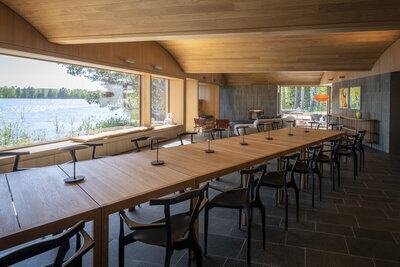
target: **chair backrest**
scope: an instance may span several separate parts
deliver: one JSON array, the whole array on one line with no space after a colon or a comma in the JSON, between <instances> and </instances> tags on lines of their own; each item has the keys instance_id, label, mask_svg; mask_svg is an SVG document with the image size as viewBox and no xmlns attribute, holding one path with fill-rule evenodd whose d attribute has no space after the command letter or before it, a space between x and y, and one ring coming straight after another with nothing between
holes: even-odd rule
<instances>
[{"instance_id":1,"label":"chair backrest","mask_svg":"<svg viewBox=\"0 0 400 267\"><path fill-rule=\"evenodd\" d=\"M363 131L358 131L359 136L358 137L358 141L360 144L361 146L366 133L366 130L361 130Z\"/></svg>"},{"instance_id":2,"label":"chair backrest","mask_svg":"<svg viewBox=\"0 0 400 267\"><path fill-rule=\"evenodd\" d=\"M207 182L205 185L198 189L193 190L176 195L175 196L156 199L151 199L149 202L150 205L163 205L164 207L165 221L167 238L167 242L171 242L171 219L170 206L189 200L190 200L190 207L188 213L190 215L189 226L189 231L194 231L194 224L196 219L197 219L202 206L209 200L205 197L205 193L208 189L209 184Z\"/></svg>"},{"instance_id":3,"label":"chair backrest","mask_svg":"<svg viewBox=\"0 0 400 267\"><path fill-rule=\"evenodd\" d=\"M216 128L225 128L225 129L229 127L230 123L230 120L226 119L216 119Z\"/></svg>"},{"instance_id":4,"label":"chair backrest","mask_svg":"<svg viewBox=\"0 0 400 267\"><path fill-rule=\"evenodd\" d=\"M242 179L243 175L248 175L247 189L246 194L246 203L247 205L252 201L259 197L259 191L262 184L262 181L264 177L266 172L267 166L266 164L262 164L254 168L241 170L240 173ZM260 178L258 180L256 185L253 184L255 184L255 180L254 178L256 173L261 173ZM254 194L254 190L255 192L257 194Z\"/></svg>"},{"instance_id":5,"label":"chair backrest","mask_svg":"<svg viewBox=\"0 0 400 267\"><path fill-rule=\"evenodd\" d=\"M284 178L286 180L287 173L292 170L295 170L300 158L300 153L296 153L292 154L283 156L280 157L280 160L284 160L284 164L283 169L285 171ZM294 172L292 172L291 175L291 179L294 179Z\"/></svg>"},{"instance_id":6,"label":"chair backrest","mask_svg":"<svg viewBox=\"0 0 400 267\"><path fill-rule=\"evenodd\" d=\"M317 161L320 156L323 149L323 145L315 145L317 146L312 146L307 149L311 152L311 158L309 162L311 168L313 168L313 169L318 167L317 162Z\"/></svg>"},{"instance_id":7,"label":"chair backrest","mask_svg":"<svg viewBox=\"0 0 400 267\"><path fill-rule=\"evenodd\" d=\"M205 125L206 123L206 119L202 118L194 118L194 120L195 126L199 126L200 127Z\"/></svg>"},{"instance_id":8,"label":"chair backrest","mask_svg":"<svg viewBox=\"0 0 400 267\"><path fill-rule=\"evenodd\" d=\"M84 222L81 221L63 233L58 236L29 245L20 248L0 256L0 266L2 267L9 266L51 250L58 248L58 251L52 266L56 267L67 266L76 266L77 263L80 263L84 254L94 247L94 242L84 230ZM68 260L64 262L64 258L70 247L70 239L75 235L77 236L76 243L76 252ZM81 238L83 238L83 241L81 245Z\"/></svg>"}]
</instances>

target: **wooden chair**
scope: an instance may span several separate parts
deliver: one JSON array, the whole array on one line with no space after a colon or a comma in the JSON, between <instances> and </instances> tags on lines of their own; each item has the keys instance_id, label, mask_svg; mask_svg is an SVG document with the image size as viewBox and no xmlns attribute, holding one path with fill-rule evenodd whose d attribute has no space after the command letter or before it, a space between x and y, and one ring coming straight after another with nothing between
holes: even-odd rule
<instances>
[{"instance_id":1,"label":"wooden chair","mask_svg":"<svg viewBox=\"0 0 400 267\"><path fill-rule=\"evenodd\" d=\"M0 152L0 158L3 157L11 156L15 156L15 158L12 171L14 172L19 171L26 170L26 168L21 169L21 168L18 167L21 155L28 155L31 153L27 151L25 152L20 152L6 151L2 151L4 152Z\"/></svg>"},{"instance_id":2,"label":"wooden chair","mask_svg":"<svg viewBox=\"0 0 400 267\"><path fill-rule=\"evenodd\" d=\"M53 263L51 266L58 267L63 267L82 266L82 258L88 251L94 247L95 243L91 238L84 230L84 222L81 221L63 233L57 236L46 239L42 241L21 247L15 250L0 256L0 266L3 267L15 264L43 253L58 248L58 251ZM65 256L70 248L70 239L76 235L76 244L75 253L68 260L64 261ZM81 242L82 238L84 242Z\"/></svg>"},{"instance_id":3,"label":"wooden chair","mask_svg":"<svg viewBox=\"0 0 400 267\"><path fill-rule=\"evenodd\" d=\"M235 188L231 189L221 188L210 185L211 188L221 192L208 203L205 208L204 223L204 255L208 254L207 253L208 225L208 214L210 209L217 207L223 208L238 209L239 211L239 229L241 225L241 216L243 209L247 216L248 234L247 263L250 264L251 240L251 226L253 218L253 209L256 208L260 210L262 219L263 239L263 248L265 248L265 208L261 202L259 190L265 176L266 169L266 165L264 164L255 168L247 170L243 170L240 172L241 176L245 175L249 175L247 188ZM255 187L255 173L262 173Z\"/></svg>"},{"instance_id":4,"label":"wooden chair","mask_svg":"<svg viewBox=\"0 0 400 267\"><path fill-rule=\"evenodd\" d=\"M190 264L191 251L193 250L196 256L196 265L202 267L202 251L197 239L195 229L195 223L200 212L206 204L208 200L204 196L208 187L208 183L199 189L193 190L171 197L150 200L150 205L163 205L165 218L149 224L138 223L128 218L124 211L120 212L119 256L119 267L124 266L124 249L126 245L139 241L147 244L161 246L166 248L165 261L164 266L170 266L170 260L174 250L189 249L188 257ZM190 206L189 211L173 215L170 214L170 206L186 201L190 200ZM132 232L128 234L124 234L124 222Z\"/></svg>"},{"instance_id":5,"label":"wooden chair","mask_svg":"<svg viewBox=\"0 0 400 267\"><path fill-rule=\"evenodd\" d=\"M292 172L300 174L305 174L308 183L308 179L311 175L312 179L312 207L314 207L315 180L314 174L318 174L319 184L319 198L321 202L322 200L322 176L317 163L317 159L319 158L322 151L323 146L321 145L317 145L319 146L313 146L308 148L307 153L308 154L306 158L302 159L299 160L296 167L291 170Z\"/></svg>"},{"instance_id":6,"label":"wooden chair","mask_svg":"<svg viewBox=\"0 0 400 267\"><path fill-rule=\"evenodd\" d=\"M203 129L214 128L214 125L212 124L207 123L207 119L201 118L194 118L194 122L195 126L194 125L194 130L198 132L201 131L205 130Z\"/></svg>"},{"instance_id":7,"label":"wooden chair","mask_svg":"<svg viewBox=\"0 0 400 267\"><path fill-rule=\"evenodd\" d=\"M300 153L295 153L297 154L293 154L285 156L282 156L279 158L285 162L283 170L268 172L267 173L261 185L267 187L276 188L276 207L278 202L278 191L279 189L283 191L285 198L285 230L289 229L288 228L288 189L291 188L295 191L296 198L297 218L297 223L299 220L299 189L294 179L294 172L291 172L290 180L287 182L287 176L288 172L292 169L296 169L300 157Z\"/></svg>"},{"instance_id":8,"label":"wooden chair","mask_svg":"<svg viewBox=\"0 0 400 267\"><path fill-rule=\"evenodd\" d=\"M218 132L219 132L219 137L222 138L222 132L225 132L223 131L228 130L228 138L230 135L230 121L227 119L216 119L215 129L214 130Z\"/></svg>"}]
</instances>

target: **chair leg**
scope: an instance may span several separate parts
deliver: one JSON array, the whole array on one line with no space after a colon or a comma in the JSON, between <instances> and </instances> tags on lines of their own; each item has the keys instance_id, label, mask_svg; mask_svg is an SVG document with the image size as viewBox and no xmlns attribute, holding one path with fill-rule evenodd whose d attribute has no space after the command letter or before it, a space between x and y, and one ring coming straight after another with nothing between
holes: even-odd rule
<instances>
[{"instance_id":1,"label":"chair leg","mask_svg":"<svg viewBox=\"0 0 400 267\"><path fill-rule=\"evenodd\" d=\"M318 172L319 182L319 199L321 203L322 200L322 177Z\"/></svg>"},{"instance_id":2,"label":"chair leg","mask_svg":"<svg viewBox=\"0 0 400 267\"><path fill-rule=\"evenodd\" d=\"M338 185L340 188L341 182L340 167L340 162L339 164L338 162L336 167L338 171Z\"/></svg>"},{"instance_id":3,"label":"chair leg","mask_svg":"<svg viewBox=\"0 0 400 267\"><path fill-rule=\"evenodd\" d=\"M252 213L251 215L252 211L253 210L249 210L247 215L248 215L247 221L248 227L248 240L247 257L247 264L250 265L251 249L251 235Z\"/></svg>"},{"instance_id":4,"label":"chair leg","mask_svg":"<svg viewBox=\"0 0 400 267\"><path fill-rule=\"evenodd\" d=\"M312 206L314 209L314 200L315 186L315 181L314 176L315 175L311 174L312 178Z\"/></svg>"},{"instance_id":5,"label":"chair leg","mask_svg":"<svg viewBox=\"0 0 400 267\"><path fill-rule=\"evenodd\" d=\"M204 211L204 255L208 254L207 253L208 230L208 216L209 210L206 205L206 207Z\"/></svg>"},{"instance_id":6,"label":"chair leg","mask_svg":"<svg viewBox=\"0 0 400 267\"><path fill-rule=\"evenodd\" d=\"M331 175L332 177L332 188L334 192L335 190L335 166L333 162L331 167L332 169Z\"/></svg>"},{"instance_id":7,"label":"chair leg","mask_svg":"<svg viewBox=\"0 0 400 267\"><path fill-rule=\"evenodd\" d=\"M242 213L242 209L239 209L239 217L238 215L239 221L238 220L239 225L239 229L241 229L241 223L242 225L241 221Z\"/></svg>"},{"instance_id":8,"label":"chair leg","mask_svg":"<svg viewBox=\"0 0 400 267\"><path fill-rule=\"evenodd\" d=\"M362 156L363 160L362 159L363 164L363 168L365 168L365 156L364 149L365 148L361 147Z\"/></svg>"},{"instance_id":9,"label":"chair leg","mask_svg":"<svg viewBox=\"0 0 400 267\"><path fill-rule=\"evenodd\" d=\"M353 156L353 165L354 163L353 170L353 176L354 180L356 180L357 172L357 166L358 160L356 156L354 154Z\"/></svg>"},{"instance_id":10,"label":"chair leg","mask_svg":"<svg viewBox=\"0 0 400 267\"><path fill-rule=\"evenodd\" d=\"M279 191L278 190L280 189L276 189L276 208L278 205L278 199Z\"/></svg>"},{"instance_id":11,"label":"chair leg","mask_svg":"<svg viewBox=\"0 0 400 267\"><path fill-rule=\"evenodd\" d=\"M264 207L260 202L260 209L262 222L262 226L263 242L263 249L265 249L266 235L266 212Z\"/></svg>"},{"instance_id":12,"label":"chair leg","mask_svg":"<svg viewBox=\"0 0 400 267\"><path fill-rule=\"evenodd\" d=\"M119 243L119 267L124 267L124 247L121 243L120 241Z\"/></svg>"},{"instance_id":13,"label":"chair leg","mask_svg":"<svg viewBox=\"0 0 400 267\"><path fill-rule=\"evenodd\" d=\"M296 200L297 218L297 222L299 222L299 190L297 186L294 186L293 188L295 192Z\"/></svg>"},{"instance_id":14,"label":"chair leg","mask_svg":"<svg viewBox=\"0 0 400 267\"><path fill-rule=\"evenodd\" d=\"M165 267L169 267L170 266L170 262L172 254L172 251L170 247L168 245L166 248L165 261L164 265Z\"/></svg>"},{"instance_id":15,"label":"chair leg","mask_svg":"<svg viewBox=\"0 0 400 267\"><path fill-rule=\"evenodd\" d=\"M196 266L198 267L202 267L202 253L201 248L196 238L194 236L193 241L193 250L195 254L196 260Z\"/></svg>"},{"instance_id":16,"label":"chair leg","mask_svg":"<svg viewBox=\"0 0 400 267\"><path fill-rule=\"evenodd\" d=\"M285 191L285 229L287 232L288 228L288 197L287 190L286 187L284 193Z\"/></svg>"},{"instance_id":17,"label":"chair leg","mask_svg":"<svg viewBox=\"0 0 400 267\"><path fill-rule=\"evenodd\" d=\"M182 138L182 136L179 136L180 141L181 145L184 145Z\"/></svg>"},{"instance_id":18,"label":"chair leg","mask_svg":"<svg viewBox=\"0 0 400 267\"><path fill-rule=\"evenodd\" d=\"M188 253L188 264L190 267L191 263L191 256L192 250L189 246Z\"/></svg>"},{"instance_id":19,"label":"chair leg","mask_svg":"<svg viewBox=\"0 0 400 267\"><path fill-rule=\"evenodd\" d=\"M139 146L138 141L134 141L135 146L136 148L136 152L140 152L141 151Z\"/></svg>"}]
</instances>

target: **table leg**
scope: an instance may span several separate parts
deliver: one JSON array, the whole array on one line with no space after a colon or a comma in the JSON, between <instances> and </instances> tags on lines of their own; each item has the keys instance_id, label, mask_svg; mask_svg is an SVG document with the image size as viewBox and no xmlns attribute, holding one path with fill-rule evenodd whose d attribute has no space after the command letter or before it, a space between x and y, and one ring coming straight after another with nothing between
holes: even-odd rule
<instances>
[{"instance_id":1,"label":"table leg","mask_svg":"<svg viewBox=\"0 0 400 267\"><path fill-rule=\"evenodd\" d=\"M102 237L101 244L101 256L102 260L101 265L103 267L107 267L108 265L108 258L109 238L109 216L105 211L103 214L102 212L101 233ZM99 265L98 265L96 266L101 266Z\"/></svg>"},{"instance_id":2,"label":"table leg","mask_svg":"<svg viewBox=\"0 0 400 267\"><path fill-rule=\"evenodd\" d=\"M92 229L93 233L93 238L95 242L95 245L93 249L92 260L92 266L101 266L102 256L102 220L101 211L100 209L95 213L95 217L93 221L93 225Z\"/></svg>"}]
</instances>

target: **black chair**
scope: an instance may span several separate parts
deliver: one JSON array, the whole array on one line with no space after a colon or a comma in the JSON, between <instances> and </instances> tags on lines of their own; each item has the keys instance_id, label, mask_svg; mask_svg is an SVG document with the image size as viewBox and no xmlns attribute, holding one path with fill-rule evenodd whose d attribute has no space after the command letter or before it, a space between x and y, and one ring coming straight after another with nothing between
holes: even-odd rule
<instances>
[{"instance_id":1,"label":"black chair","mask_svg":"<svg viewBox=\"0 0 400 267\"><path fill-rule=\"evenodd\" d=\"M210 187L221 192L208 203L205 208L204 223L205 230L204 241L204 255L208 254L207 253L208 225L208 214L210 209L217 207L223 208L238 209L239 211L239 229L241 225L241 214L243 210L247 214L248 236L247 263L250 264L251 240L251 226L253 218L253 209L257 208L260 210L262 218L263 240L263 248L265 248L265 209L261 201L259 191L260 187L263 182L266 170L266 165L264 164L248 170L243 170L240 172L241 176L245 175L249 175L247 188L240 188L226 189L210 185ZM255 180L254 178L255 174L261 172L260 178L254 187Z\"/></svg>"},{"instance_id":2,"label":"black chair","mask_svg":"<svg viewBox=\"0 0 400 267\"><path fill-rule=\"evenodd\" d=\"M130 141L135 144L136 150L135 152L139 152L141 151L140 147L138 143L138 141L144 141L149 139L149 137L141 137L133 139ZM150 150L153 150L153 140L150 140Z\"/></svg>"},{"instance_id":3,"label":"black chair","mask_svg":"<svg viewBox=\"0 0 400 267\"><path fill-rule=\"evenodd\" d=\"M287 182L287 173L292 169L296 169L300 157L300 153L280 157L280 160L283 160L285 162L284 166L284 170L278 171L267 172L263 181L262 185L267 187L276 188L276 207L278 202L278 191L279 189L283 190L285 197L285 230L289 229L288 228L288 189L292 187L295 192L296 197L297 219L297 223L299 220L299 189L297 185L294 180L294 172L291 172L290 180Z\"/></svg>"},{"instance_id":4,"label":"black chair","mask_svg":"<svg viewBox=\"0 0 400 267\"><path fill-rule=\"evenodd\" d=\"M358 156L356 152L356 148L358 141L359 135L353 135L351 140L349 144L346 140L342 140L339 144L336 153L339 157L339 162L342 156L347 158L350 157L353 159L353 177L355 181L358 174Z\"/></svg>"},{"instance_id":5,"label":"black chair","mask_svg":"<svg viewBox=\"0 0 400 267\"><path fill-rule=\"evenodd\" d=\"M106 156L96 156L96 149L98 146L102 146L105 144L101 143L83 143L83 145L88 145L86 146L92 147L92 159L96 159L103 158Z\"/></svg>"},{"instance_id":6,"label":"black chair","mask_svg":"<svg viewBox=\"0 0 400 267\"><path fill-rule=\"evenodd\" d=\"M198 132L184 132L177 135L177 137L179 137L181 144L182 145L184 145L182 137L183 138L185 136L190 135L190 140L192 145L193 141L193 136L198 134L196 133Z\"/></svg>"},{"instance_id":7,"label":"black chair","mask_svg":"<svg viewBox=\"0 0 400 267\"><path fill-rule=\"evenodd\" d=\"M6 151L2 151L4 152L0 152L0 158L3 157L11 156L15 156L15 158L12 171L14 172L19 171L26 170L26 168L20 168L18 167L21 155L28 155L31 153L27 151L25 152L20 152Z\"/></svg>"},{"instance_id":8,"label":"black chair","mask_svg":"<svg viewBox=\"0 0 400 267\"><path fill-rule=\"evenodd\" d=\"M295 173L299 173L300 175L305 174L306 176L307 184L309 176L313 177L312 178L312 207L314 207L315 180L314 174L316 173L318 175L319 181L319 198L321 202L322 200L322 184L321 180L322 176L317 163L317 160L320 156L323 146L324 145L320 145L316 146L313 146L308 148L306 152L307 156L303 159L300 159L296 167L291 169L291 171Z\"/></svg>"},{"instance_id":9,"label":"black chair","mask_svg":"<svg viewBox=\"0 0 400 267\"><path fill-rule=\"evenodd\" d=\"M208 199L204 197L205 193L208 188L208 183L199 189L189 191L176 196L150 200L150 205L164 205L164 210L165 218L149 224L138 223L128 218L124 211L120 212L119 256L119 267L124 266L124 250L125 246L137 241L153 245L161 246L166 248L165 261L165 266L170 266L170 260L174 250L180 250L188 248L189 264L192 249L196 256L196 265L202 267L202 252L196 236L195 227L195 222L198 217L199 213L207 203ZM170 214L170 206L190 199L190 206L189 211L173 215ZM132 232L126 235L124 232L124 222Z\"/></svg>"},{"instance_id":10,"label":"black chair","mask_svg":"<svg viewBox=\"0 0 400 267\"><path fill-rule=\"evenodd\" d=\"M329 140L330 144L324 144L324 146L328 146L330 148L328 149L323 149L320 155L317 160L317 161L320 165L325 164L327 164L330 168L330 176L332 180L332 190L335 191L335 173L337 168L338 170L338 186L340 186L340 161L337 154L338 145L340 140L338 139L334 139L336 140Z\"/></svg>"},{"instance_id":11,"label":"black chair","mask_svg":"<svg viewBox=\"0 0 400 267\"><path fill-rule=\"evenodd\" d=\"M58 267L63 267L82 266L82 258L88 251L94 247L95 243L91 238L84 230L84 222L82 221L58 236L52 237L20 248L0 256L0 266L3 267L15 264L48 251L58 248L58 251L53 263L51 266ZM64 258L70 247L70 239L76 235L76 245L75 254L65 261ZM82 238L84 242L80 242Z\"/></svg>"},{"instance_id":12,"label":"black chair","mask_svg":"<svg viewBox=\"0 0 400 267\"><path fill-rule=\"evenodd\" d=\"M329 126L331 126L331 130L335 130L342 131L343 125L343 124L334 123L330 123Z\"/></svg>"}]
</instances>

